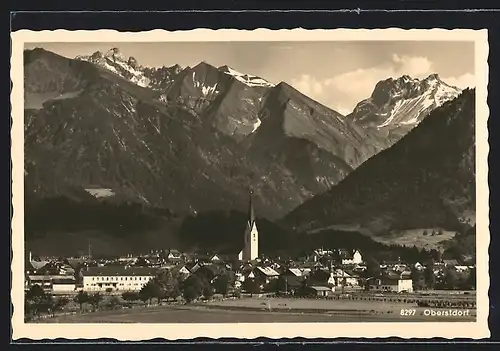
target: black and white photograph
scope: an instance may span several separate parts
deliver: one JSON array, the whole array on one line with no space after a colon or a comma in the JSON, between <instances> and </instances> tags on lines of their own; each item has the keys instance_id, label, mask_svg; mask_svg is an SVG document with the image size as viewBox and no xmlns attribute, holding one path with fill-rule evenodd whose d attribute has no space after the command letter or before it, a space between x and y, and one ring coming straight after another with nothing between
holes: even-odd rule
<instances>
[{"instance_id":1,"label":"black and white photograph","mask_svg":"<svg viewBox=\"0 0 500 351\"><path fill-rule=\"evenodd\" d=\"M297 31L204 31L192 33L160 32L130 35L113 31L77 32L55 31L14 33L12 61L13 149L13 287L14 319L23 337L34 331L42 338L72 327L72 337L91 332L77 325L94 325L94 337L106 336L107 326L127 328L122 337L140 339L141 333L168 332L161 325L175 325L194 337L211 332L226 336L290 333L314 335L322 326L327 336L396 335L398 328L416 336L483 335L487 332L488 292L487 73L487 32L470 30L349 30Z\"/></svg>"}]
</instances>

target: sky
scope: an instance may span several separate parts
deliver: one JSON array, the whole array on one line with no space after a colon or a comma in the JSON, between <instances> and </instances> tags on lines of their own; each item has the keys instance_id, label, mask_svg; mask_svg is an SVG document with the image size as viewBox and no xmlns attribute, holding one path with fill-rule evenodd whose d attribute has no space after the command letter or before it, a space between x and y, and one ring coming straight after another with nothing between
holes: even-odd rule
<instances>
[{"instance_id":1,"label":"sky","mask_svg":"<svg viewBox=\"0 0 500 351\"><path fill-rule=\"evenodd\" d=\"M442 42L390 41L333 41L329 42L208 42L100 43L27 43L25 49L40 47L67 57L73 58L78 55L86 55L98 51L104 52L116 46L125 56L133 56L141 65L157 67L178 64L182 66L194 66L202 60L217 67L227 65L240 72L258 76L276 84L283 81L293 86L300 91L329 107L343 114L349 114L358 102L370 96L377 82L391 77L396 78L406 74L415 78L424 78L433 73L438 73L442 80L449 84L461 88L474 87L474 43L451 41Z\"/></svg>"}]
</instances>

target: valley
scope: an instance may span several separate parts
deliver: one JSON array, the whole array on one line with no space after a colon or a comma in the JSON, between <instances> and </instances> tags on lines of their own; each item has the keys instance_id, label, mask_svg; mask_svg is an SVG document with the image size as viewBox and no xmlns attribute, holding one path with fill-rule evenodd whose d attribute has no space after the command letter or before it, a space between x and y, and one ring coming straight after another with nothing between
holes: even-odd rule
<instances>
[{"instance_id":1,"label":"valley","mask_svg":"<svg viewBox=\"0 0 500 351\"><path fill-rule=\"evenodd\" d=\"M177 246L189 249L231 251L239 247L239 213L244 212L249 190L253 190L256 211L264 224L263 250L271 253L287 250L306 236L313 246L340 240L328 237L333 231L378 244L448 250L451 243L470 243L475 214L475 134L474 90L461 90L446 83L435 73L421 80L404 75L377 83L370 97L359 102L352 113L346 116L316 101L284 81L274 85L264 78L241 72L226 65L218 67L204 61L192 66L147 67L113 47L108 51L67 58L43 49L25 50L25 165L26 243L31 248L56 254L65 250L59 243L71 237L71 252L83 251L91 238L106 252L161 246ZM424 235L424 230L442 233L438 235Z\"/></svg>"}]
</instances>

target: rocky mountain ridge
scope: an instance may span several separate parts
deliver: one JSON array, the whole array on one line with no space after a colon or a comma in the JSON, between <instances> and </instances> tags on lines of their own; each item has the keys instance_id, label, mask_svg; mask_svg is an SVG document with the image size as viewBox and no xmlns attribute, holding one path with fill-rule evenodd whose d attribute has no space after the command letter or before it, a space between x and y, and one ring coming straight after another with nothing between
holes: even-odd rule
<instances>
[{"instance_id":1,"label":"rocky mountain ridge","mask_svg":"<svg viewBox=\"0 0 500 351\"><path fill-rule=\"evenodd\" d=\"M346 117L352 119L355 123L366 129L369 133L376 134L386 137L391 145L395 143L423 120L431 111L447 102L456 98L460 94L461 89L449 85L442 80L438 74L432 74L424 79L412 78L408 75L404 75L396 79L391 78L378 82L371 96L357 104L353 112Z\"/></svg>"},{"instance_id":2,"label":"rocky mountain ridge","mask_svg":"<svg viewBox=\"0 0 500 351\"><path fill-rule=\"evenodd\" d=\"M154 70L157 80L133 59L127 59L114 49L107 53L71 60L41 49L25 52L25 167L27 190L42 197L63 195L75 189L84 189L103 198L123 199L189 213L217 208L238 208L246 202L248 187L254 187L256 196L256 206L270 217L282 215L306 199L336 183L356 167L379 150L361 128L343 119L340 114L316 102L284 83L275 86L261 79L238 73L227 67L215 67L204 62L181 70L178 66ZM118 69L127 65L137 70L129 75Z\"/></svg>"}]
</instances>

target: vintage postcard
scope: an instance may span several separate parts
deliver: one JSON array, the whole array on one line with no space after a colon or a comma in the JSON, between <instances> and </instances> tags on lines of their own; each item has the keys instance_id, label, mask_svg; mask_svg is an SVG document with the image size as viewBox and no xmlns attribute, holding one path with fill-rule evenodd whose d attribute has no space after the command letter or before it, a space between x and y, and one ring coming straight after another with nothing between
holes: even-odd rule
<instances>
[{"instance_id":1,"label":"vintage postcard","mask_svg":"<svg viewBox=\"0 0 500 351\"><path fill-rule=\"evenodd\" d=\"M12 34L12 175L13 179L12 264L13 338L45 339L62 338L113 338L119 340L217 338L266 338L412 337L488 338L489 282L488 132L487 128L488 34L486 30L394 30L196 30L180 32L155 31L136 33L109 31L19 31Z\"/></svg>"}]
</instances>

